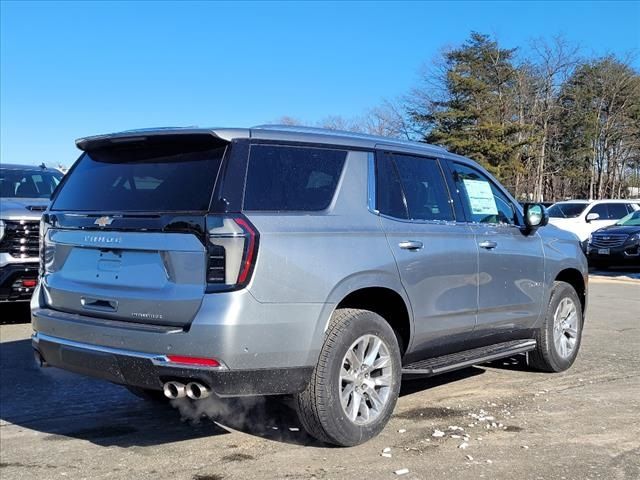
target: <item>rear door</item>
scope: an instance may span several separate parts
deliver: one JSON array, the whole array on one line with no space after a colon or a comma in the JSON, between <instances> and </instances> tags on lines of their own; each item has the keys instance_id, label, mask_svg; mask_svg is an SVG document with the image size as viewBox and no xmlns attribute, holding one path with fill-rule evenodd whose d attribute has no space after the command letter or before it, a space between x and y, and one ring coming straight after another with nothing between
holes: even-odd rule
<instances>
[{"instance_id":1,"label":"rear door","mask_svg":"<svg viewBox=\"0 0 640 480\"><path fill-rule=\"evenodd\" d=\"M438 355L461 349L462 342L469 336L475 326L477 305L477 251L473 233L469 226L457 223L450 198L438 159L396 153L380 152L377 156L376 208L380 215L381 224L396 261L403 285L409 297L414 317L414 339L411 353L417 357Z\"/></svg>"},{"instance_id":2,"label":"rear door","mask_svg":"<svg viewBox=\"0 0 640 480\"><path fill-rule=\"evenodd\" d=\"M520 220L514 204L492 180L479 170L469 165L450 161L449 166L451 183L465 211L471 229L474 233L479 262L478 285L478 312L477 325L474 334L474 343L491 343L526 336L540 315L543 297L544 275L544 259L542 241L538 234L524 235L518 224Z\"/></svg>"},{"instance_id":3,"label":"rear door","mask_svg":"<svg viewBox=\"0 0 640 480\"><path fill-rule=\"evenodd\" d=\"M47 216L49 226L45 239L45 267L42 284L45 301L50 308L107 319L176 326L189 325L199 307L205 294L208 256L206 249L206 219L218 173L226 148L223 142L210 138L168 138L118 144L86 152L76 164L58 193Z\"/></svg>"}]
</instances>

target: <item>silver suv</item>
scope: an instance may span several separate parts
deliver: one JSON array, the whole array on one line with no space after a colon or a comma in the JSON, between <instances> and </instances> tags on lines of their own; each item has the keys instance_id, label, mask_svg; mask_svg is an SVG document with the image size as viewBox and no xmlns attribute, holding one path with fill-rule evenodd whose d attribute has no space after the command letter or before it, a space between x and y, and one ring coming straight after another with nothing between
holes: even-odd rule
<instances>
[{"instance_id":1,"label":"silver suv","mask_svg":"<svg viewBox=\"0 0 640 480\"><path fill-rule=\"evenodd\" d=\"M48 203L50 197L62 177L61 172L44 166L11 164L0 165L0 302L29 301L37 283L38 273L39 224L40 218Z\"/></svg>"},{"instance_id":2,"label":"silver suv","mask_svg":"<svg viewBox=\"0 0 640 480\"><path fill-rule=\"evenodd\" d=\"M403 375L432 375L525 352L531 366L551 373L568 369L579 350L587 292L587 265L576 236L551 226L539 229L548 219L540 205L526 205L525 212L497 181L474 162L438 147L384 138L310 129L265 126L249 129L162 129L137 131L79 139L76 145L84 152L63 181L43 219L43 269L40 283L32 299L33 345L39 362L122 384L141 395L191 399L194 403L209 395L230 396L294 394L301 422L311 435L326 442L346 446L362 443L379 433L393 412Z\"/></svg>"}]
</instances>

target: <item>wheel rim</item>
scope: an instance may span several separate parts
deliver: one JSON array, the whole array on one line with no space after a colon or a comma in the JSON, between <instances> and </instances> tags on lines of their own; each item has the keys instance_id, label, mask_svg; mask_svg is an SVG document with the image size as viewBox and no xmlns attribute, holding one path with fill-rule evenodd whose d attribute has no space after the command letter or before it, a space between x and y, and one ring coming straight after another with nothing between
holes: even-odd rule
<instances>
[{"instance_id":1,"label":"wheel rim","mask_svg":"<svg viewBox=\"0 0 640 480\"><path fill-rule=\"evenodd\" d=\"M346 416L355 424L362 425L370 423L376 420L384 410L390 397L393 375L392 360L387 345L377 335L368 334L360 337L351 345L344 357L342 362L339 381L341 405Z\"/></svg>"},{"instance_id":2,"label":"wheel rim","mask_svg":"<svg viewBox=\"0 0 640 480\"><path fill-rule=\"evenodd\" d=\"M574 302L571 298L566 297L561 300L556 309L554 317L554 340L556 352L563 358L569 358L575 350L579 332L578 310Z\"/></svg>"}]
</instances>

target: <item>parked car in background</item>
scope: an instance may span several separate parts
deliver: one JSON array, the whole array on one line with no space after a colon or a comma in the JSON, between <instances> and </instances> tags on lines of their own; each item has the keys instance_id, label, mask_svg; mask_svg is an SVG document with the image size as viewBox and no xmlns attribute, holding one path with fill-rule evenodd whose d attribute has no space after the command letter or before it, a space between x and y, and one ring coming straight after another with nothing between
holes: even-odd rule
<instances>
[{"instance_id":1,"label":"parked car in background","mask_svg":"<svg viewBox=\"0 0 640 480\"><path fill-rule=\"evenodd\" d=\"M435 375L527 351L530 366L555 373L569 368L578 354L587 299L588 264L574 235L555 228L544 228L547 218L541 205L527 205L524 213L506 190L479 164L435 146L343 132L274 126L248 129L157 129L85 138L76 142L83 152L43 215L44 269L31 303L34 348L41 365L50 365L125 385L136 394L197 402L212 393L222 396L292 394L306 431L322 441L345 446L359 444L378 434L389 420L397 400L403 375Z\"/></svg>"},{"instance_id":2,"label":"parked car in background","mask_svg":"<svg viewBox=\"0 0 640 480\"><path fill-rule=\"evenodd\" d=\"M586 252L589 235L593 232L601 228L612 225L630 213L639 210L640 206L637 202L629 200L598 200L592 201L582 200L558 201L547 210L550 218L549 223L557 227L571 232L578 236L584 251Z\"/></svg>"},{"instance_id":3,"label":"parked car in background","mask_svg":"<svg viewBox=\"0 0 640 480\"><path fill-rule=\"evenodd\" d=\"M604 268L612 266L636 266L640 267L640 210L636 210L611 226L605 227L594 232L589 238L588 251L588 255L589 263L595 267Z\"/></svg>"},{"instance_id":4,"label":"parked car in background","mask_svg":"<svg viewBox=\"0 0 640 480\"><path fill-rule=\"evenodd\" d=\"M42 212L46 209L51 195L63 176L58 170L47 168L45 166L1 164L0 169L0 302L26 300L30 298L37 282L39 262L39 223Z\"/></svg>"}]
</instances>

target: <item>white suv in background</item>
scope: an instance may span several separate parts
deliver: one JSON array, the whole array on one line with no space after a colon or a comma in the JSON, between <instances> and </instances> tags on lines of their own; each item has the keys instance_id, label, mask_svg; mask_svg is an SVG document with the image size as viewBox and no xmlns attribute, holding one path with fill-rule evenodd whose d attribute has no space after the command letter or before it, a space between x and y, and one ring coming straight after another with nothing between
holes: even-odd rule
<instances>
[{"instance_id":1,"label":"white suv in background","mask_svg":"<svg viewBox=\"0 0 640 480\"><path fill-rule=\"evenodd\" d=\"M577 235L584 249L591 233L601 228L612 225L625 216L633 211L640 210L640 204L633 200L598 200L594 201L580 200L559 201L548 209L550 219L549 223Z\"/></svg>"}]
</instances>

